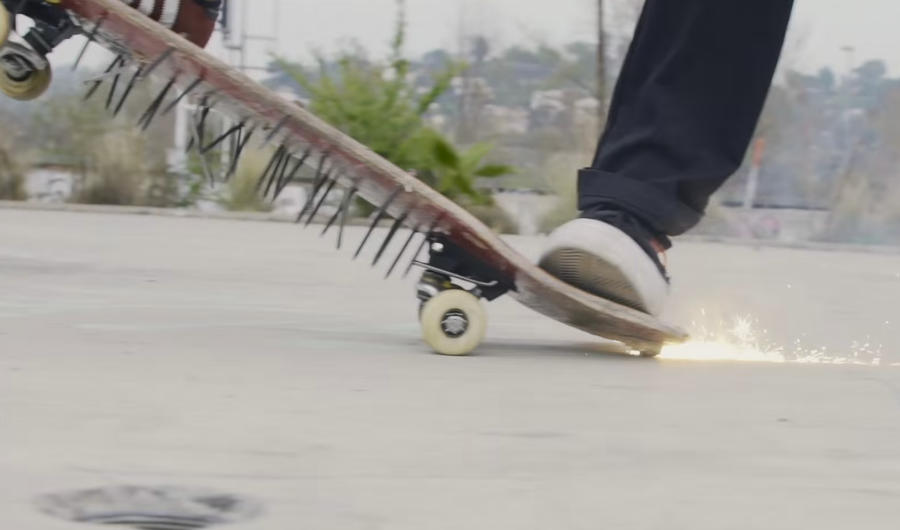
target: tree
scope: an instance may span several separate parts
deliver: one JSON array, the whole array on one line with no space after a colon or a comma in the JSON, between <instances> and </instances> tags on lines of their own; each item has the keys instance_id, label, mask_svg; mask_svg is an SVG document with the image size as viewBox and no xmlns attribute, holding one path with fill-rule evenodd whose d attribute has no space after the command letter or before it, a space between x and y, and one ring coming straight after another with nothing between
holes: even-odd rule
<instances>
[{"instance_id":1,"label":"tree","mask_svg":"<svg viewBox=\"0 0 900 530\"><path fill-rule=\"evenodd\" d=\"M606 46L604 4L604 0L598 0L598 6L597 10L598 16L598 43L596 55L596 62L597 66L596 73L596 97L599 103L598 108L598 124L602 128L606 121L607 117L606 115L607 111L606 107L607 95L606 85L607 81L606 56Z\"/></svg>"},{"instance_id":2,"label":"tree","mask_svg":"<svg viewBox=\"0 0 900 530\"><path fill-rule=\"evenodd\" d=\"M498 165L482 166L481 162L493 148L481 143L462 153L426 122L425 115L438 99L448 91L454 78L466 67L459 62L450 62L433 75L430 85L423 88L415 83L411 75L411 64L403 55L406 31L404 2L399 0L397 24L387 64L368 59L358 47L342 52L336 61L329 61L321 56L317 58L318 70L313 74L300 65L281 58L276 59L277 65L301 87L309 97L311 111L401 168L414 172L423 180L433 185L450 198L471 200L478 205L490 200L474 188L475 178L510 173L511 167Z\"/></svg>"}]
</instances>

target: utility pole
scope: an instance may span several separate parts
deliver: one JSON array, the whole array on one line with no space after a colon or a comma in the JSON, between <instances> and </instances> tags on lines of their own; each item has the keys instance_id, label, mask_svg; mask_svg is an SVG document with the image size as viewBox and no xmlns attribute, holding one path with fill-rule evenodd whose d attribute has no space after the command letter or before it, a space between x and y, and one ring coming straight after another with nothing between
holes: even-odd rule
<instances>
[{"instance_id":1,"label":"utility pole","mask_svg":"<svg viewBox=\"0 0 900 530\"><path fill-rule=\"evenodd\" d=\"M268 34L255 34L250 32L251 0L226 0L222 21L223 41L225 48L232 54L228 62L245 73L256 72L268 72L269 68L265 66L253 65L248 57L250 52L250 44L257 42L263 42L277 49L279 41L280 15L281 0L270 2L273 14L273 22Z\"/></svg>"},{"instance_id":2,"label":"utility pole","mask_svg":"<svg viewBox=\"0 0 900 530\"><path fill-rule=\"evenodd\" d=\"M601 131L605 126L607 115L607 93L606 86L607 82L606 73L606 44L605 31L604 0L597 0L598 45L597 48L597 78L596 97L598 101L598 125Z\"/></svg>"}]
</instances>

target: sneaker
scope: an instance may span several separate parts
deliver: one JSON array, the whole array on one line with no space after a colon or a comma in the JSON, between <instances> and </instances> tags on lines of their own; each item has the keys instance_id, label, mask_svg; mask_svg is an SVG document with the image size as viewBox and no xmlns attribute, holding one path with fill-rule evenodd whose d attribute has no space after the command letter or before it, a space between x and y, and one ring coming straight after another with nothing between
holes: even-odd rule
<instances>
[{"instance_id":1,"label":"sneaker","mask_svg":"<svg viewBox=\"0 0 900 530\"><path fill-rule=\"evenodd\" d=\"M587 292L655 316L659 316L668 297L669 281L664 263L659 257L671 244L667 238L654 233L635 217L621 210L606 209L587 213L590 217L579 218L560 227L550 235L548 245L539 262L539 266L560 279Z\"/></svg>"}]
</instances>

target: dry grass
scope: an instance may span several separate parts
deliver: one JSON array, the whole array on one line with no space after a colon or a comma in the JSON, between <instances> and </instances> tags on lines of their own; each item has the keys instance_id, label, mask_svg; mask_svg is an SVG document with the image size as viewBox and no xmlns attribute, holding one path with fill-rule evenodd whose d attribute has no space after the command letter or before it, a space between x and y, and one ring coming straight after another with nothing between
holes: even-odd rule
<instances>
[{"instance_id":1,"label":"dry grass","mask_svg":"<svg viewBox=\"0 0 900 530\"><path fill-rule=\"evenodd\" d=\"M895 178L885 189L876 189L870 179L854 174L847 177L836 196L827 227L821 235L821 239L828 241L870 244L887 244L896 245L900 244L900 185Z\"/></svg>"},{"instance_id":2,"label":"dry grass","mask_svg":"<svg viewBox=\"0 0 900 530\"><path fill-rule=\"evenodd\" d=\"M577 217L579 213L577 206L578 199L577 194L577 179L578 171L583 168L590 159L590 155L580 152L553 154L547 158L542 171L558 198L556 206L541 219L540 226L541 232L547 233L559 226Z\"/></svg>"},{"instance_id":3,"label":"dry grass","mask_svg":"<svg viewBox=\"0 0 900 530\"><path fill-rule=\"evenodd\" d=\"M143 204L148 180L151 175L164 173L164 169L154 167L147 161L145 139L133 130L108 131L92 144L86 157L87 165L83 178L73 198L75 202L94 204L125 205L136 205Z\"/></svg>"},{"instance_id":4,"label":"dry grass","mask_svg":"<svg viewBox=\"0 0 900 530\"><path fill-rule=\"evenodd\" d=\"M257 184L271 157L271 153L257 150L252 150L244 153L235 175L229 180L218 202L229 211L248 211L267 212L272 210L272 203L261 196L257 189Z\"/></svg>"},{"instance_id":5,"label":"dry grass","mask_svg":"<svg viewBox=\"0 0 900 530\"><path fill-rule=\"evenodd\" d=\"M4 145L0 144L0 199L7 200L26 200L25 179L23 164L12 155L10 150Z\"/></svg>"}]
</instances>

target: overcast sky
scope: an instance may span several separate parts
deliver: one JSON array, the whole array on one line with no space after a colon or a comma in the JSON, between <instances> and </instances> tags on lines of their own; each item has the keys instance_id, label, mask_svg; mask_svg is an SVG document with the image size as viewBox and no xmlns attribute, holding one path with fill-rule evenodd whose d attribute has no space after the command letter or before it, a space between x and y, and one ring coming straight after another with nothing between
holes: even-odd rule
<instances>
[{"instance_id":1,"label":"overcast sky","mask_svg":"<svg viewBox=\"0 0 900 530\"><path fill-rule=\"evenodd\" d=\"M541 42L560 44L577 40L595 40L594 0L407 0L409 24L408 52L414 55L437 47L458 50L461 34L484 34L490 38L495 49L515 44L526 45ZM243 0L248 2L252 33L278 36L278 45L256 43L250 54L253 63L265 63L267 48L289 57L308 58L311 50L333 51L350 40L357 40L375 56L384 55L392 32L396 0ZM789 48L790 65L812 71L825 63L841 71L851 64L870 58L881 58L887 61L892 75L900 75L900 0L797 0ZM74 55L72 45L58 54L59 60L64 62ZM610 7L635 0L607 0ZM854 47L852 55L841 48Z\"/></svg>"}]
</instances>

